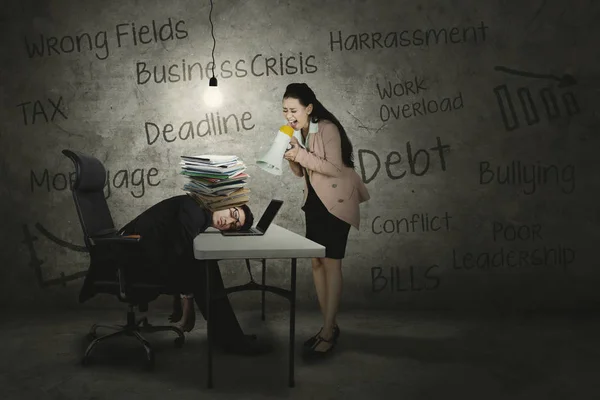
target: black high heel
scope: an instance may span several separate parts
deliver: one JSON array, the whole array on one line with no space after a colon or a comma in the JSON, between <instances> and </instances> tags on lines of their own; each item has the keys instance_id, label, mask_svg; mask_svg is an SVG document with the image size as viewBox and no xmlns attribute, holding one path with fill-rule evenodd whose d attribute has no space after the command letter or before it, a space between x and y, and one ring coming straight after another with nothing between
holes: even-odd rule
<instances>
[{"instance_id":1,"label":"black high heel","mask_svg":"<svg viewBox=\"0 0 600 400\"><path fill-rule=\"evenodd\" d=\"M316 339L314 345L310 348L305 351L305 356L313 358L324 357L330 354L333 350L336 344L336 342L333 338L330 340L325 339L319 335ZM325 342L330 344L330 346L327 350L323 351L319 351L315 350L321 342Z\"/></svg>"},{"instance_id":2,"label":"black high heel","mask_svg":"<svg viewBox=\"0 0 600 400\"><path fill-rule=\"evenodd\" d=\"M340 334L340 330L338 326L339 325L335 325L334 327L333 334L333 340L336 342Z\"/></svg>"},{"instance_id":3,"label":"black high heel","mask_svg":"<svg viewBox=\"0 0 600 400\"><path fill-rule=\"evenodd\" d=\"M316 343L317 339L322 331L323 327L322 326L318 333L311 337L307 340L304 343L304 347L312 347ZM334 327L332 340L336 342L340 334L340 330L337 324Z\"/></svg>"},{"instance_id":4,"label":"black high heel","mask_svg":"<svg viewBox=\"0 0 600 400\"><path fill-rule=\"evenodd\" d=\"M304 342L304 347L309 348L313 346L317 340L317 338L320 334L321 333L323 328L321 326L321 329L313 336Z\"/></svg>"}]
</instances>

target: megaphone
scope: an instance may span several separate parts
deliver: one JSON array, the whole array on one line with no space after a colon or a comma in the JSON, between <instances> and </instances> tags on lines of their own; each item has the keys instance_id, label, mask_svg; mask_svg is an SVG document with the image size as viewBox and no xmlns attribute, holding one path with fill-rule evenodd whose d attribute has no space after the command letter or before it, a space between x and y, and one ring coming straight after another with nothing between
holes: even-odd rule
<instances>
[{"instance_id":1,"label":"megaphone","mask_svg":"<svg viewBox=\"0 0 600 400\"><path fill-rule=\"evenodd\" d=\"M282 175L282 162L284 153L288 150L288 146L294 133L293 128L288 125L282 125L280 128L273 143L270 148L263 157L257 160L257 165L264 170L275 175Z\"/></svg>"}]
</instances>

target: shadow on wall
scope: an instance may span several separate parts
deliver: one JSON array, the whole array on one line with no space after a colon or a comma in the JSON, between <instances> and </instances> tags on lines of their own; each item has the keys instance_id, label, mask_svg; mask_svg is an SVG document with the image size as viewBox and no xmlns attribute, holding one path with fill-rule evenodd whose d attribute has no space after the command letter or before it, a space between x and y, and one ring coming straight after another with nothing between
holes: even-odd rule
<instances>
[{"instance_id":1,"label":"shadow on wall","mask_svg":"<svg viewBox=\"0 0 600 400\"><path fill-rule=\"evenodd\" d=\"M23 230L24 238L23 242L28 248L30 255L30 259L29 266L34 270L37 282L40 287L44 288L55 285L61 285L65 288L67 282L85 277L88 269L67 275L63 272L60 272L60 276L57 278L53 278L48 280L44 280L41 266L45 262L38 257L34 244L38 237L31 233L27 224L23 224ZM50 240L60 246L73 251L88 253L88 249L84 246L79 246L63 240L54 235L39 223L35 223L35 228Z\"/></svg>"}]
</instances>

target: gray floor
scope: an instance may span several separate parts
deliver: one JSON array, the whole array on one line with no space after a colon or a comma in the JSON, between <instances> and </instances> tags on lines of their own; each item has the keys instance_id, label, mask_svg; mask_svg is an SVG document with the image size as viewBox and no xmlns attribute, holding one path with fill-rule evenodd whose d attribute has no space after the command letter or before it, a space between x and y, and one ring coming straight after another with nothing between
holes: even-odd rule
<instances>
[{"instance_id":1,"label":"gray floor","mask_svg":"<svg viewBox=\"0 0 600 400\"><path fill-rule=\"evenodd\" d=\"M154 372L142 371L144 352L133 338L126 337L97 346L93 365L85 368L79 365L80 356L87 343L83 337L93 322L121 322L124 317L123 311L82 310L75 312L10 315L3 318L0 331L0 377L1 399L253 399L280 398L307 399L544 399L600 399L600 383L599 347L600 321L595 314L528 314L496 316L442 312L344 313L339 321L342 332L335 356L317 363L307 363L298 355L296 362L296 388L287 388L287 363L288 313L268 313L266 322L262 322L258 313L243 312L239 316L246 331L258 333L274 342L275 350L268 355L252 358L215 353L215 388L208 390L205 386L205 323L201 318L182 349L173 348L172 335L165 333L146 335L156 350L156 367ZM301 313L297 317L297 345L319 326L318 315ZM150 311L149 316L153 324L166 321L168 311Z\"/></svg>"}]
</instances>

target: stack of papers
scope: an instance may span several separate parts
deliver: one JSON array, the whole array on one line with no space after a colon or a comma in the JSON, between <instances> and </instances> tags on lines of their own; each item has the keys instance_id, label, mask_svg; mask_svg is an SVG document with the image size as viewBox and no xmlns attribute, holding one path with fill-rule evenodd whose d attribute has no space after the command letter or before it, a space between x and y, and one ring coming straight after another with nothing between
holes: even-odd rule
<instances>
[{"instance_id":1,"label":"stack of papers","mask_svg":"<svg viewBox=\"0 0 600 400\"><path fill-rule=\"evenodd\" d=\"M246 179L250 177L244 172L246 168L245 164L234 155L201 155L197 156L181 156L181 173L190 179L182 188L201 205L212 211L220 210L243 205L249 201L250 190L246 187Z\"/></svg>"}]
</instances>

